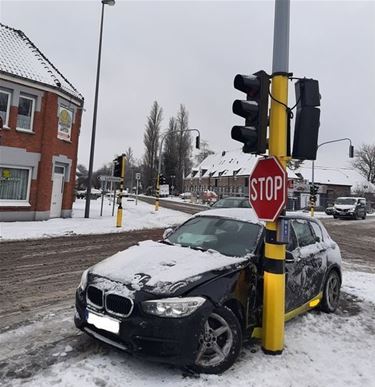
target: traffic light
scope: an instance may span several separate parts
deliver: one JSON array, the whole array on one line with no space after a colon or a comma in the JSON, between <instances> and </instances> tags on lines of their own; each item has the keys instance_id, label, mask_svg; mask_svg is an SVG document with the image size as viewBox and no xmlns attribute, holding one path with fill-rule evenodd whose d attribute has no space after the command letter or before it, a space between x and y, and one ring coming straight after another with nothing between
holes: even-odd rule
<instances>
[{"instance_id":1,"label":"traffic light","mask_svg":"<svg viewBox=\"0 0 375 387\"><path fill-rule=\"evenodd\" d=\"M200 149L200 136L198 135L195 140L196 144L195 145L196 149Z\"/></svg>"},{"instance_id":2,"label":"traffic light","mask_svg":"<svg viewBox=\"0 0 375 387\"><path fill-rule=\"evenodd\" d=\"M295 124L294 139L292 157L293 159L308 160L315 160L318 146L318 135L320 123L320 109L316 107L320 105L320 101L319 84L317 80L303 78L297 81L295 85L297 108Z\"/></svg>"},{"instance_id":3,"label":"traffic light","mask_svg":"<svg viewBox=\"0 0 375 387\"><path fill-rule=\"evenodd\" d=\"M267 146L268 107L268 97L270 80L265 71L261 70L251 76L237 74L234 79L234 88L247 94L247 100L235 100L232 107L233 113L245 118L245 126L234 126L231 131L231 135L232 139L243 143L243 153L263 154L266 152Z\"/></svg>"},{"instance_id":4,"label":"traffic light","mask_svg":"<svg viewBox=\"0 0 375 387\"><path fill-rule=\"evenodd\" d=\"M113 176L118 177L123 177L123 171L122 173L123 163L123 156L119 156L113 161L114 163L114 169Z\"/></svg>"},{"instance_id":5,"label":"traffic light","mask_svg":"<svg viewBox=\"0 0 375 387\"><path fill-rule=\"evenodd\" d=\"M315 185L310 185L310 195L316 195L318 193L319 187Z\"/></svg>"}]
</instances>

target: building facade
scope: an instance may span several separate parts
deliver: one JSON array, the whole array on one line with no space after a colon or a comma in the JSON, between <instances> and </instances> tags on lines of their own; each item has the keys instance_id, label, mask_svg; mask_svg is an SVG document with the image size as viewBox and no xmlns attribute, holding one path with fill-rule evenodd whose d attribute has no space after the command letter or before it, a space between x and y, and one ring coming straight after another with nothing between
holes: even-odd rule
<instances>
[{"instance_id":1,"label":"building facade","mask_svg":"<svg viewBox=\"0 0 375 387\"><path fill-rule=\"evenodd\" d=\"M73 203L79 134L84 100L82 96L74 87L26 36L23 32L0 24L0 43L2 54L0 58L0 116L2 120L0 143L0 220L5 221L30 220L43 220L55 217L71 217Z\"/></svg>"}]
</instances>

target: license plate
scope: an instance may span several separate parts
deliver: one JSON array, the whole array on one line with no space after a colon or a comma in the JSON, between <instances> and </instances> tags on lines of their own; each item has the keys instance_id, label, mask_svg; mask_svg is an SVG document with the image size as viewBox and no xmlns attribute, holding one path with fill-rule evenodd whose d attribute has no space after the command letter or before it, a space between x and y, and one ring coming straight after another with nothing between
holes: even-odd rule
<instances>
[{"instance_id":1,"label":"license plate","mask_svg":"<svg viewBox=\"0 0 375 387\"><path fill-rule=\"evenodd\" d=\"M94 325L96 328L105 330L112 333L117 334L119 333L120 323L119 321L111 318L107 316L99 315L89 311L87 311L87 322L90 324Z\"/></svg>"}]
</instances>

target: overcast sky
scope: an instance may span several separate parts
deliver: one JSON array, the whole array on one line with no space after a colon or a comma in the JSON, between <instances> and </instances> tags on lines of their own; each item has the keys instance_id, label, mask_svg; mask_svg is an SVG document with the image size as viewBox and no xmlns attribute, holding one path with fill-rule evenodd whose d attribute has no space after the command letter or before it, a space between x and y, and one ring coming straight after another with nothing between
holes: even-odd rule
<instances>
[{"instance_id":1,"label":"overcast sky","mask_svg":"<svg viewBox=\"0 0 375 387\"><path fill-rule=\"evenodd\" d=\"M122 153L128 146L132 147L137 158L141 158L144 150L143 136L146 119L153 101L157 100L164 110L163 128L167 128L169 117L175 115L181 102L188 108L190 127L200 129L202 136L214 151L239 149L241 145L230 137L231 127L244 121L231 112L232 101L243 96L233 88L233 79L236 73L250 74L262 69L271 74L273 34L274 1L192 1L188 2L172 1L133 1L117 0L114 7L105 6L103 45L95 157L95 167L112 160L114 155ZM355 146L375 141L375 1L291 1L290 52L290 70L296 76L305 76L319 80L322 99L319 142L350 136ZM83 116L78 157L80 163L88 165L91 133L101 6L100 0L74 1L33 1L1 0L1 22L17 29L21 29L84 96L86 110ZM338 143L322 147L319 151L317 164L341 166L348 163L348 143ZM295 104L294 87L290 84L289 105Z\"/></svg>"}]
</instances>

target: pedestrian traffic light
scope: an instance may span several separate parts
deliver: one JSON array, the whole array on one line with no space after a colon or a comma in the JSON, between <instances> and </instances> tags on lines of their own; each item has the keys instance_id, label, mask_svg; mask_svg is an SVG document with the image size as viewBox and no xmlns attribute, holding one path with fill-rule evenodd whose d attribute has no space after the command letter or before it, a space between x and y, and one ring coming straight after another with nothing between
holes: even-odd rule
<instances>
[{"instance_id":1,"label":"pedestrian traffic light","mask_svg":"<svg viewBox=\"0 0 375 387\"><path fill-rule=\"evenodd\" d=\"M266 152L267 146L268 107L268 97L270 80L265 71L261 70L251 76L237 74L234 79L234 88L247 94L247 100L235 100L232 107L233 113L245 118L245 126L234 126L231 131L231 135L232 139L243 143L243 153L263 154Z\"/></svg>"},{"instance_id":2,"label":"pedestrian traffic light","mask_svg":"<svg viewBox=\"0 0 375 387\"><path fill-rule=\"evenodd\" d=\"M124 177L123 164L124 164L123 161L124 155L120 155L122 156L119 156L113 161L114 165L114 169L113 176L118 177Z\"/></svg>"},{"instance_id":3,"label":"pedestrian traffic light","mask_svg":"<svg viewBox=\"0 0 375 387\"><path fill-rule=\"evenodd\" d=\"M303 160L315 160L318 146L318 134L320 123L320 109L316 107L320 105L320 101L319 84L317 80L303 78L297 81L295 86L297 106L295 125L293 149L292 158Z\"/></svg>"}]
</instances>

